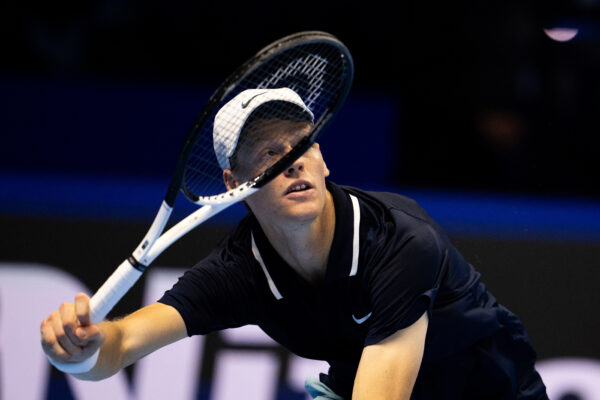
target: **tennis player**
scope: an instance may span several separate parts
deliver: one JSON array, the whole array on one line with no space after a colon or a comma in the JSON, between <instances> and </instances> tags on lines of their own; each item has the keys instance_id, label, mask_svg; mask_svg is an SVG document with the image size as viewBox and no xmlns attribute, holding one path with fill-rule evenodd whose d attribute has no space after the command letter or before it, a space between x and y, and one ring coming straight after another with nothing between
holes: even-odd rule
<instances>
[{"instance_id":1,"label":"tennis player","mask_svg":"<svg viewBox=\"0 0 600 400\"><path fill-rule=\"evenodd\" d=\"M90 325L88 296L78 293L74 303L64 303L41 324L43 349L53 361L79 363L101 348L99 359L91 370L76 375L80 379L99 380L111 375L157 349L188 336L256 323L272 338L299 356L328 361L331 368L317 379L307 379L306 388L317 399L547 399L545 387L534 367L535 355L522 323L487 291L478 274L452 245L443 231L413 200L394 193L370 192L333 183L317 143L286 170L246 201L249 213L212 253L183 275L160 300L119 320ZM312 114L299 97L289 89L246 90L224 106L215 118L213 138L216 156L222 168L225 185L230 189L254 174L253 167L261 161L276 160L291 145L277 133L303 133L312 127ZM270 114L282 102L294 103L288 119L274 119ZM241 120L234 127L220 123L220 112L238 112ZM236 140L225 140L233 132Z\"/></svg>"}]
</instances>

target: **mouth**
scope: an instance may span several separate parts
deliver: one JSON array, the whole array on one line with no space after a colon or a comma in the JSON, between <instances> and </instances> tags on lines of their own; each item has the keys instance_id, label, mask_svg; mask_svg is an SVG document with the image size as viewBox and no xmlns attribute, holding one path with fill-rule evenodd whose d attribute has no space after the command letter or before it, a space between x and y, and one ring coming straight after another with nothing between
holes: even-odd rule
<instances>
[{"instance_id":1,"label":"mouth","mask_svg":"<svg viewBox=\"0 0 600 400\"><path fill-rule=\"evenodd\" d=\"M284 194L285 195L287 195L293 193L303 192L307 190L312 189L313 187L309 182L305 181L296 181L288 187Z\"/></svg>"}]
</instances>

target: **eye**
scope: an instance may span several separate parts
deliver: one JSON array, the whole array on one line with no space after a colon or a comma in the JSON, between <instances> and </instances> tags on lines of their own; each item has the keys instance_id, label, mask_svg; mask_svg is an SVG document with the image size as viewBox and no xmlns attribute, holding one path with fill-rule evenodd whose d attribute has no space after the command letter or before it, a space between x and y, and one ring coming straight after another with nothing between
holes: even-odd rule
<instances>
[{"instance_id":1,"label":"eye","mask_svg":"<svg viewBox=\"0 0 600 400\"><path fill-rule=\"evenodd\" d=\"M271 158L279 155L279 153L277 150L270 148L269 149L265 149L262 153L262 158Z\"/></svg>"}]
</instances>

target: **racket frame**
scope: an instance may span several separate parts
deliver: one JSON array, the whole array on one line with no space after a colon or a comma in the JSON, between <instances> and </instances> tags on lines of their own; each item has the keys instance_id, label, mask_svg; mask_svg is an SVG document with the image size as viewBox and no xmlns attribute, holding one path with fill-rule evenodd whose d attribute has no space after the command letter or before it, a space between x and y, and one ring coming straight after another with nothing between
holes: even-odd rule
<instances>
[{"instance_id":1,"label":"racket frame","mask_svg":"<svg viewBox=\"0 0 600 400\"><path fill-rule=\"evenodd\" d=\"M154 220L145 236L129 258L123 261L90 299L90 318L93 325L101 322L112 309L137 281L152 262L173 243L193 229L221 211L253 194L286 169L310 147L324 130L343 103L349 92L354 72L352 58L346 47L336 38L328 33L317 31L308 31L289 35L264 48L238 68L212 95L197 117L185 140L173 175L165 197ZM346 68L344 84L335 101L331 101L333 107L326 109L311 130L311 134L302 139L294 148L279 161L255 178L233 189L221 194L212 196L198 196L190 192L184 183L184 178L186 163L202 127L241 80L271 57L297 45L326 41L338 47ZM164 233L163 232L171 215L175 201L180 191L190 200L202 207L180 221ZM61 363L48 358L52 364L62 371L72 373L82 373L91 370L97 361L99 349L94 355L80 363Z\"/></svg>"}]
</instances>

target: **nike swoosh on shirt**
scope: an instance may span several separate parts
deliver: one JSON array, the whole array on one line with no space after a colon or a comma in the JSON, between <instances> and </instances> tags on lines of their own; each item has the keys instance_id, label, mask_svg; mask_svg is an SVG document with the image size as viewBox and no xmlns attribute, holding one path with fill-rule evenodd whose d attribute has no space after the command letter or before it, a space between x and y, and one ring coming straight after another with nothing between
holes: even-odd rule
<instances>
[{"instance_id":1,"label":"nike swoosh on shirt","mask_svg":"<svg viewBox=\"0 0 600 400\"><path fill-rule=\"evenodd\" d=\"M256 94L241 104L242 109L245 109L253 99L261 95L266 93L267 92L262 92L257 94Z\"/></svg>"},{"instance_id":2,"label":"nike swoosh on shirt","mask_svg":"<svg viewBox=\"0 0 600 400\"><path fill-rule=\"evenodd\" d=\"M357 324L361 324L363 323L368 319L369 319L372 314L372 312L369 312L368 314L361 318L357 318L353 313L352 317L353 319Z\"/></svg>"}]
</instances>

